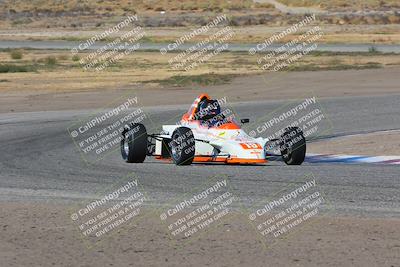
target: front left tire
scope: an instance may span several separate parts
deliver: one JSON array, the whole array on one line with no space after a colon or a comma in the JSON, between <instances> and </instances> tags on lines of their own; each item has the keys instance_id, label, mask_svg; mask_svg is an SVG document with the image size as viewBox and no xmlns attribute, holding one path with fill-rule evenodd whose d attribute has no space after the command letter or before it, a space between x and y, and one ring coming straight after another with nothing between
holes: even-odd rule
<instances>
[{"instance_id":1,"label":"front left tire","mask_svg":"<svg viewBox=\"0 0 400 267\"><path fill-rule=\"evenodd\" d=\"M125 129L123 133L123 137L120 144L122 158L128 163L143 163L146 157L147 153L147 133L146 129L144 125L139 123L134 123L136 124L131 124L131 126Z\"/></svg>"}]
</instances>

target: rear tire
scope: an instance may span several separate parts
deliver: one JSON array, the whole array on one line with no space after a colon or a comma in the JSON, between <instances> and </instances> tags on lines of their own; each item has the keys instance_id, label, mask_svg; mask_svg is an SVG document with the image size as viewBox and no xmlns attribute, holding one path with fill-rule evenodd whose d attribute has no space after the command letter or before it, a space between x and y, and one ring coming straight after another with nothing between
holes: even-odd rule
<instances>
[{"instance_id":1,"label":"rear tire","mask_svg":"<svg viewBox=\"0 0 400 267\"><path fill-rule=\"evenodd\" d=\"M282 156L283 161L288 165L300 165L304 162L306 153L306 142L305 138L301 129L297 127L291 127L286 129L280 140L280 148Z\"/></svg>"},{"instance_id":2,"label":"rear tire","mask_svg":"<svg viewBox=\"0 0 400 267\"><path fill-rule=\"evenodd\" d=\"M147 153L147 133L146 129L144 125L139 123L135 123L137 124L133 124L123 132L123 138L121 141L121 155L124 160L128 163L143 163L146 157Z\"/></svg>"},{"instance_id":3,"label":"rear tire","mask_svg":"<svg viewBox=\"0 0 400 267\"><path fill-rule=\"evenodd\" d=\"M195 152L195 142L193 133L191 129L186 127L179 127L173 132L170 144L170 150L171 156L175 164L180 166L184 165L188 165L192 164L194 158Z\"/></svg>"}]
</instances>

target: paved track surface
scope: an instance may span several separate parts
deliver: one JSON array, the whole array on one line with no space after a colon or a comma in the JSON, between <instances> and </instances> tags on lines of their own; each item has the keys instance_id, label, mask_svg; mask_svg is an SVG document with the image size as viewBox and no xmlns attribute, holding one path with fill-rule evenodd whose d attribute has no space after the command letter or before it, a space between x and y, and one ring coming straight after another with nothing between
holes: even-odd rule
<instances>
[{"instance_id":1,"label":"paved track surface","mask_svg":"<svg viewBox=\"0 0 400 267\"><path fill-rule=\"evenodd\" d=\"M92 111L74 111L38 112L0 114L0 200L33 201L73 201L79 199L96 197L96 192L104 190L114 184L119 183L124 175L134 172L149 195L152 205L159 205L174 199L202 184L207 177L228 177L245 207L265 198L285 187L290 183L300 183L301 178L308 174L313 174L330 203L330 213L344 215L379 216L400 216L400 166L329 164L305 164L301 166L287 166L279 162L273 162L266 166L250 166L196 165L181 167L149 159L143 164L127 164L122 161L118 151L91 165L87 165L81 158L67 132L67 126L79 119L86 116ZM326 98L319 101L332 122L333 129L321 138L333 136L400 128L400 95L385 96L336 98ZM270 101L268 102L238 103L233 106L240 116L255 119L283 105L283 101ZM146 108L154 122L162 122L180 114L185 110L186 106L172 106L168 107Z\"/></svg>"}]
</instances>

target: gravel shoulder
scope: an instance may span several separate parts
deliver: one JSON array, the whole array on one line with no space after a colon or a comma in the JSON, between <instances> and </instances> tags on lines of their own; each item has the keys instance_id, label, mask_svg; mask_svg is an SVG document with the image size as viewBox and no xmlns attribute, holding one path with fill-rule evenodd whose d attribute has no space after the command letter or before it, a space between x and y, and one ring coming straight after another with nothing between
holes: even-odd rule
<instances>
[{"instance_id":1,"label":"gravel shoulder","mask_svg":"<svg viewBox=\"0 0 400 267\"><path fill-rule=\"evenodd\" d=\"M353 155L358 152L358 155L374 156L383 155L400 155L400 136L399 131L388 131L384 132L379 132L367 134L360 134L329 139L311 143L307 147L309 153L328 154L346 154Z\"/></svg>"}]
</instances>

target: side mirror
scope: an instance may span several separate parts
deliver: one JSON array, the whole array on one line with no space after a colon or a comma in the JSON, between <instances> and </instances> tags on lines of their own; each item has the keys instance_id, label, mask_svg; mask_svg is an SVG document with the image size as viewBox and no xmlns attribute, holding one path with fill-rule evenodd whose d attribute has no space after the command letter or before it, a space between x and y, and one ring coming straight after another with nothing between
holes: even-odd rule
<instances>
[{"instance_id":1,"label":"side mirror","mask_svg":"<svg viewBox=\"0 0 400 267\"><path fill-rule=\"evenodd\" d=\"M244 124L251 122L250 121L250 119L241 119L241 123Z\"/></svg>"}]
</instances>

